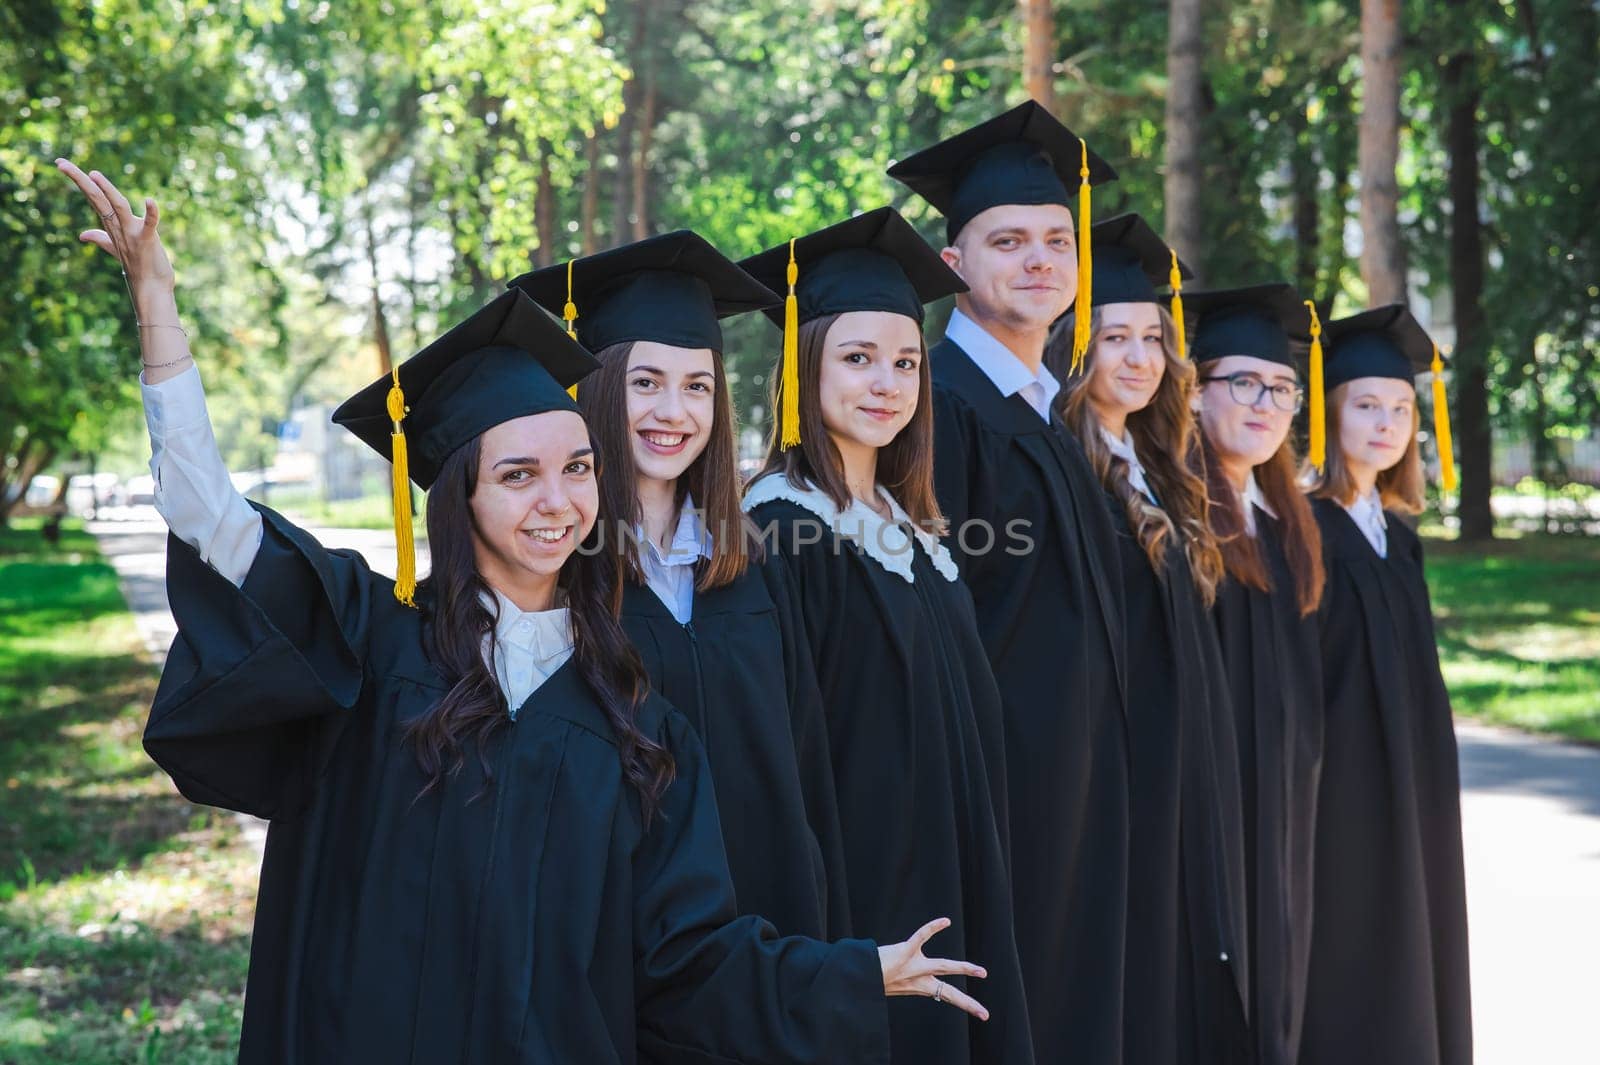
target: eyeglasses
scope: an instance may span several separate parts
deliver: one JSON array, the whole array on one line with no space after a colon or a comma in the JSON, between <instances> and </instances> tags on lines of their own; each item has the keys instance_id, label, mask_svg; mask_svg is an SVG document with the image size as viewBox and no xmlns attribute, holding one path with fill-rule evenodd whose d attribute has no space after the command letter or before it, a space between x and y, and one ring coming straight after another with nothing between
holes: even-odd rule
<instances>
[{"instance_id":1,"label":"eyeglasses","mask_svg":"<svg viewBox=\"0 0 1600 1065\"><path fill-rule=\"evenodd\" d=\"M1297 386L1279 383L1275 384L1264 381L1256 373L1240 372L1224 376L1208 376L1200 379L1203 383L1218 382L1227 382L1232 400L1241 405L1252 407L1258 405L1264 395L1269 395L1272 406L1283 412L1296 413L1302 408L1304 400L1304 390Z\"/></svg>"}]
</instances>

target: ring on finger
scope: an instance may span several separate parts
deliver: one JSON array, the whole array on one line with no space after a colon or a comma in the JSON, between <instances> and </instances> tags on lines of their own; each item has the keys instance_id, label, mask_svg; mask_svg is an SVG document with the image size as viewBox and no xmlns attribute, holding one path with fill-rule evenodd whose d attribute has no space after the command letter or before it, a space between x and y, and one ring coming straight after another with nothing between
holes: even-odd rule
<instances>
[{"instance_id":1,"label":"ring on finger","mask_svg":"<svg viewBox=\"0 0 1600 1065\"><path fill-rule=\"evenodd\" d=\"M100 215L101 220L105 223L109 224L115 217L113 213L109 213Z\"/></svg>"},{"instance_id":2,"label":"ring on finger","mask_svg":"<svg viewBox=\"0 0 1600 1065\"><path fill-rule=\"evenodd\" d=\"M935 980L935 989L933 997L936 1002L942 1002L942 993L945 985L940 981Z\"/></svg>"}]
</instances>

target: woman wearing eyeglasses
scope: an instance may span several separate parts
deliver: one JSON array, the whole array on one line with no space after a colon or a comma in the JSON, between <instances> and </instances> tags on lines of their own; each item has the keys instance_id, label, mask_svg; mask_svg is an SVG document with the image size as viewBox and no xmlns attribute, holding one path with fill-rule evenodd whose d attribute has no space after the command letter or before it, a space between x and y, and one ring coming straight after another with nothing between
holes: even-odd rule
<instances>
[{"instance_id":1,"label":"woman wearing eyeglasses","mask_svg":"<svg viewBox=\"0 0 1600 1065\"><path fill-rule=\"evenodd\" d=\"M1233 703L1241 772L1250 928L1250 1019L1256 1058L1262 1065L1288 1065L1296 1060L1304 1009L1310 938L1315 821L1323 739L1321 675L1317 616L1324 580L1320 533L1309 504L1296 485L1297 454L1289 430L1305 399L1292 354L1291 338L1308 333L1311 313L1289 285L1281 283L1185 295L1186 303L1200 315L1191 355L1198 371L1199 414L1211 508L1209 516L1226 571L1213 612Z\"/></svg>"},{"instance_id":2,"label":"woman wearing eyeglasses","mask_svg":"<svg viewBox=\"0 0 1600 1065\"><path fill-rule=\"evenodd\" d=\"M1207 490L1197 472L1199 441L1191 406L1195 387L1194 367L1178 353L1176 324L1153 286L1165 282L1174 263L1168 247L1135 215L1102 222L1093 228L1093 290L1088 351L1078 371L1070 365L1073 314L1058 321L1045 357L1064 384L1059 410L1100 478L1117 531L1126 608L1130 790L1128 913L1123 984L1125 1065L1221 1065L1249 1060L1244 1011L1247 982L1245 859L1231 702L1209 612L1223 566L1206 519Z\"/></svg>"}]
</instances>

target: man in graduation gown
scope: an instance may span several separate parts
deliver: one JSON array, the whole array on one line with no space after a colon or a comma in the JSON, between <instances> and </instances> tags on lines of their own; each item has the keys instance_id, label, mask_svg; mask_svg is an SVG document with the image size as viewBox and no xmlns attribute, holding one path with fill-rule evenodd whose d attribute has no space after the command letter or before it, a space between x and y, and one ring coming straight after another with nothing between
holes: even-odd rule
<instances>
[{"instance_id":1,"label":"man in graduation gown","mask_svg":"<svg viewBox=\"0 0 1600 1065\"><path fill-rule=\"evenodd\" d=\"M1019 944L1039 1061L1118 1062L1121 1056L1128 821L1128 752L1125 717L1124 634L1116 536L1097 480L1080 448L1050 409L1060 384L1041 363L1049 328L1079 297L1076 231L1069 205L1083 182L1113 180L1112 169L1039 105L1030 102L900 161L888 171L946 215L948 246L942 254L971 288L958 298L943 341L931 349L935 422L935 474L941 508L951 523L950 545L975 601L979 624L1002 694L1005 715L1014 907L1027 926Z\"/></svg>"}]
</instances>

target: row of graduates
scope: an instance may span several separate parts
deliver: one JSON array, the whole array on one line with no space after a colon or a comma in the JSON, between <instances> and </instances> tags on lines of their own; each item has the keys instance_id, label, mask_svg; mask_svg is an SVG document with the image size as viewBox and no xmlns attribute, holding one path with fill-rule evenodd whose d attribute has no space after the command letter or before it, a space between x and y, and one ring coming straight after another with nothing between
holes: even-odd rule
<instances>
[{"instance_id":1,"label":"row of graduates","mask_svg":"<svg viewBox=\"0 0 1600 1065\"><path fill-rule=\"evenodd\" d=\"M1403 306L1327 323L1285 283L1181 294L1188 270L1137 215L1077 229L1110 168L1046 112L1029 103L902 161L891 171L947 217L947 248L935 253L894 210L882 207L735 263L687 231L535 272L343 407L334 417L382 453L430 495L431 579L388 583L269 512L240 505L262 531L235 576L174 525L172 590L181 630L145 740L191 797L272 817L241 1057L249 1060L1106 1062L1462 1062L1471 1060L1455 751L1415 534L1384 511L1421 506L1413 378L1437 353ZM502 427L552 411L578 412L601 470L590 527L551 527L496 554L477 493L534 498L503 476L544 476L490 447ZM720 319L762 310L783 330L768 463L747 487L737 477ZM940 949L984 965L981 990L953 963L884 1009L860 943L903 940L934 915L950 918ZM557 559L557 607L537 611L511 593L526 549ZM1315 498L1302 495L1290 428L1310 383ZM597 989L598 950L632 934L634 984ZM678 867L671 897L639 922L640 863ZM923 339L924 305L957 296L942 343ZM572 758L573 724L609 741L597 763ZM469 500L470 522L435 505L441 482ZM385 1026L375 1005L409 1002L411 1029ZM584 630L614 609L627 643ZM561 685L560 652L598 659ZM971 992L989 1007L985 1021L948 1007Z\"/></svg>"}]
</instances>

